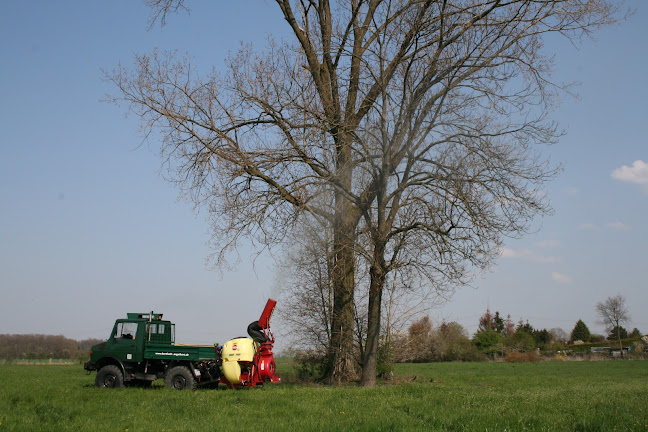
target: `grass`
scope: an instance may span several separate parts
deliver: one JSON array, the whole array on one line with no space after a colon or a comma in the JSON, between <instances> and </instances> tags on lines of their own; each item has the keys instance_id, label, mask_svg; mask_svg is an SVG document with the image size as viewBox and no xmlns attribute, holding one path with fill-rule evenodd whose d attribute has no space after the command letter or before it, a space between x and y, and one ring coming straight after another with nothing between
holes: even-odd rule
<instances>
[{"instance_id":1,"label":"grass","mask_svg":"<svg viewBox=\"0 0 648 432\"><path fill-rule=\"evenodd\" d=\"M60 365L65 364L69 365L76 364L83 364L80 361L71 359L57 359L50 358L46 359L14 359L12 360L0 359L0 366L7 365L43 365L47 364L50 365L55 364Z\"/></svg>"},{"instance_id":2,"label":"grass","mask_svg":"<svg viewBox=\"0 0 648 432\"><path fill-rule=\"evenodd\" d=\"M168 389L156 383L152 388L100 389L94 387L94 374L87 376L79 366L0 365L0 431L72 430L113 431L174 431L241 430L285 431L300 430L398 430L479 431L648 431L648 361L510 363L449 363L396 365L394 382L382 384L375 388L361 388L352 385L344 388L291 384L269 385L263 388L233 391L203 389L192 392L180 392ZM291 374L290 363L279 364L279 372L287 376Z\"/></svg>"}]
</instances>

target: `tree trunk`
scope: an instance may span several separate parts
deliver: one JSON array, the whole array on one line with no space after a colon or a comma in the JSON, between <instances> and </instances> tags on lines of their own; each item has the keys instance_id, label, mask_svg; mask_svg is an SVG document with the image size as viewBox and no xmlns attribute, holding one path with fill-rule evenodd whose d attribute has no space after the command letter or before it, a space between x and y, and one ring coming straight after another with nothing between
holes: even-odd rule
<instances>
[{"instance_id":1,"label":"tree trunk","mask_svg":"<svg viewBox=\"0 0 648 432\"><path fill-rule=\"evenodd\" d=\"M619 320L616 321L617 336L620 348L620 356L623 357L624 355L623 347L621 339L620 328Z\"/></svg>"},{"instance_id":2,"label":"tree trunk","mask_svg":"<svg viewBox=\"0 0 648 432\"><path fill-rule=\"evenodd\" d=\"M385 248L385 244L381 243L375 246L374 251L373 262L370 268L370 281L367 332L367 339L363 359L361 385L369 387L375 386L377 373L378 350L380 339L382 294L384 286L386 273L384 258Z\"/></svg>"},{"instance_id":3,"label":"tree trunk","mask_svg":"<svg viewBox=\"0 0 648 432\"><path fill-rule=\"evenodd\" d=\"M334 298L331 328L331 343L329 347L327 380L329 384L338 384L357 379L356 366L354 359L354 304L355 282L355 244L356 240L357 212L353 205L343 193L338 189L335 194L335 221L333 225L333 256L332 283ZM350 137L337 135L336 143L337 155L337 177L339 182L347 191L351 191L352 181L352 175Z\"/></svg>"},{"instance_id":4,"label":"tree trunk","mask_svg":"<svg viewBox=\"0 0 648 432\"><path fill-rule=\"evenodd\" d=\"M340 384L357 378L355 363L353 358L354 346L354 300L355 278L355 256L353 251L354 241L353 237L354 231L353 227L346 226L336 230L334 237L334 249L333 288L334 296L331 329L331 342L329 347L327 380L329 384Z\"/></svg>"}]
</instances>

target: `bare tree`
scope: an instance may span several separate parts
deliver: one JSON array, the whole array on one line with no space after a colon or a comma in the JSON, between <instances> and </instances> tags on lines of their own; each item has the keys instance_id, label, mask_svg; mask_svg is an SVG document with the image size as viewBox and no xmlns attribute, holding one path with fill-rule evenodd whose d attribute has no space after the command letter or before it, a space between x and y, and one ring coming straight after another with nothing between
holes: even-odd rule
<instances>
[{"instance_id":1,"label":"bare tree","mask_svg":"<svg viewBox=\"0 0 648 432\"><path fill-rule=\"evenodd\" d=\"M569 339L569 335L564 329L556 327L549 330L550 336L551 334L552 341L563 343L567 343Z\"/></svg>"},{"instance_id":2,"label":"bare tree","mask_svg":"<svg viewBox=\"0 0 648 432\"><path fill-rule=\"evenodd\" d=\"M281 266L281 291L279 295L281 305L279 309L281 319L290 330L290 339L293 345L302 349L326 350L330 346L331 338L331 317L333 306L333 294L331 270L330 231L321 226L313 226L307 223L301 229L297 229L290 237L292 245L283 258Z\"/></svg>"},{"instance_id":3,"label":"bare tree","mask_svg":"<svg viewBox=\"0 0 648 432\"><path fill-rule=\"evenodd\" d=\"M535 149L534 144L555 142L561 133L547 118L562 88L550 81L551 57L542 53L542 36L551 32L573 41L615 19L614 3L607 0L355 0L331 3L327 0L275 0L294 36L293 41L271 42L262 54L245 47L227 61L228 74L199 75L190 58L157 52L137 56L134 70L120 67L108 75L119 91L109 100L126 102L141 119L145 132L161 132L163 154L175 181L198 204L206 203L212 213L220 258L243 237L252 238L262 246L280 242L305 216L323 219L332 227L330 251L333 301L330 319L329 376L331 383L353 379L354 307L357 256L366 261L369 272L366 336L362 362L362 384L374 385L382 311L382 298L390 272L409 269L442 293L470 280L473 269L485 269L496 260L502 237L524 235L533 216L551 211L540 190L555 173ZM184 8L184 0L148 0L155 18L164 21L168 13ZM331 200L318 199L330 194Z\"/></svg>"},{"instance_id":4,"label":"bare tree","mask_svg":"<svg viewBox=\"0 0 648 432\"><path fill-rule=\"evenodd\" d=\"M385 295L383 299L383 312L381 333L384 337L385 343L390 344L393 334L403 334L413 321L424 315L428 314L430 310L441 305L447 298L439 295L435 290L430 289L428 281L417 277L417 275L406 271L393 271L385 286Z\"/></svg>"},{"instance_id":5,"label":"bare tree","mask_svg":"<svg viewBox=\"0 0 648 432\"><path fill-rule=\"evenodd\" d=\"M620 325L630 321L630 315L626 305L626 298L620 294L615 296L609 297L603 302L598 302L596 305L596 309L599 316L598 323L606 326L606 330L609 332L616 328L620 351L623 351L622 341L621 343Z\"/></svg>"}]
</instances>

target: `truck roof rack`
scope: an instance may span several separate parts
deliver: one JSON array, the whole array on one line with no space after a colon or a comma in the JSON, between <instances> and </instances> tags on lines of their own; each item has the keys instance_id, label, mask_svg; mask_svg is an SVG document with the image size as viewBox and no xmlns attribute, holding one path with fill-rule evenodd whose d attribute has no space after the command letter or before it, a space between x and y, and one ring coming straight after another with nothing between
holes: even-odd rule
<instances>
[{"instance_id":1,"label":"truck roof rack","mask_svg":"<svg viewBox=\"0 0 648 432\"><path fill-rule=\"evenodd\" d=\"M159 313L148 312L144 313L127 313L127 318L130 319L138 319L157 320L162 320L162 318L163 314Z\"/></svg>"}]
</instances>

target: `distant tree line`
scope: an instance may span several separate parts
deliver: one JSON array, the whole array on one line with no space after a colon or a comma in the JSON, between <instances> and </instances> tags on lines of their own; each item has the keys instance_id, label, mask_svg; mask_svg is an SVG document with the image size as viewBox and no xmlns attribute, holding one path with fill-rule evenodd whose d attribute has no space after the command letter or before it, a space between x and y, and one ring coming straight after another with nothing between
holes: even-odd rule
<instances>
[{"instance_id":1,"label":"distant tree line","mask_svg":"<svg viewBox=\"0 0 648 432\"><path fill-rule=\"evenodd\" d=\"M516 325L508 314L505 319L498 310L493 314L489 309L479 318L477 331L471 339L465 329L456 322L442 323L437 327L433 326L429 317L425 316L411 324L406 335L393 336L390 348L392 361L400 362L409 361L417 362L462 360L469 361L500 357L515 357L516 359L539 360L541 353L557 353L573 350L574 346L589 344L600 344L606 341L614 341L614 345L621 349L632 346L635 352L643 352L644 346L641 331L636 327L630 332L621 325L630 321L625 298L618 294L597 304L596 309L599 316L599 323L606 325L607 335L592 334L586 324L579 318L569 336L562 328L536 329L527 321L519 320ZM530 353L524 357L520 355L524 353Z\"/></svg>"},{"instance_id":2,"label":"distant tree line","mask_svg":"<svg viewBox=\"0 0 648 432\"><path fill-rule=\"evenodd\" d=\"M407 334L393 335L391 350L394 362L420 362L443 361L474 361L483 359L483 354L472 343L466 330L459 324L455 322L444 322L435 328L427 315L411 324Z\"/></svg>"},{"instance_id":3,"label":"distant tree line","mask_svg":"<svg viewBox=\"0 0 648 432\"><path fill-rule=\"evenodd\" d=\"M553 352L564 349L568 337L565 331L558 328L548 329L536 329L528 322L519 321L516 325L508 314L504 319L499 312L492 313L488 309L479 319L478 331L471 338L466 330L456 322L443 322L435 328L432 324L430 318L426 316L412 323L408 330L408 334L393 338L393 360L397 362L406 361L420 362L437 361L477 361L502 356L514 352Z\"/></svg>"},{"instance_id":4,"label":"distant tree line","mask_svg":"<svg viewBox=\"0 0 648 432\"><path fill-rule=\"evenodd\" d=\"M45 359L49 358L64 359L81 359L86 357L91 346L103 341L99 339L86 339L78 341L73 339L67 338L62 335L24 334L0 334L0 358L5 359Z\"/></svg>"},{"instance_id":5,"label":"distant tree line","mask_svg":"<svg viewBox=\"0 0 648 432\"><path fill-rule=\"evenodd\" d=\"M642 334L636 327L630 333L624 328L611 327L608 331L607 336L591 334L585 323L579 319L570 334L559 328L537 329L527 321L520 320L515 324L508 314L505 319L497 310L494 314L488 309L479 319L478 329L471 338L466 329L456 322L442 322L439 326L434 326L429 316L425 316L413 322L409 327L407 332L393 335L381 359L386 362L478 361L499 358L514 361L539 361L542 355L568 352L574 349L574 344L599 343L609 340L617 342L620 334L622 346L633 346L635 351L643 351Z\"/></svg>"},{"instance_id":6,"label":"distant tree line","mask_svg":"<svg viewBox=\"0 0 648 432\"><path fill-rule=\"evenodd\" d=\"M637 327L630 332L620 324L631 322L624 296L617 295L597 304L596 309L600 318L598 323L606 325L606 335L592 334L582 319L578 319L570 333L560 328L536 328L527 320L512 321L510 314L505 316L498 311L493 313L488 309L478 319L478 329L472 336L460 323L443 321L436 326L428 315L421 317L418 313L405 309L385 321L394 323L406 321L406 325L386 328L379 348L377 372L379 376L390 376L392 363L415 362L477 361L500 359L507 361L539 361L544 357L580 355L591 352L590 347L605 347L625 354L628 348L633 356L645 356L648 340ZM312 299L326 299L328 290L312 291L309 296L295 296L296 303L291 303L292 309L299 308L305 312L297 318L302 325L301 344L286 351L285 355L294 356L300 367L299 376L303 379L318 379L326 369L325 356L325 345L320 342L326 338L326 318L312 312L321 310ZM362 324L364 318L358 314L357 321ZM304 305L310 306L314 309L304 311ZM392 310L391 298L387 310ZM322 284L312 284L320 288Z\"/></svg>"}]
</instances>

